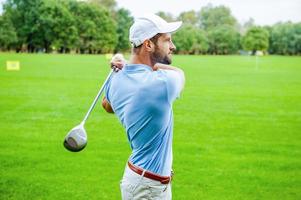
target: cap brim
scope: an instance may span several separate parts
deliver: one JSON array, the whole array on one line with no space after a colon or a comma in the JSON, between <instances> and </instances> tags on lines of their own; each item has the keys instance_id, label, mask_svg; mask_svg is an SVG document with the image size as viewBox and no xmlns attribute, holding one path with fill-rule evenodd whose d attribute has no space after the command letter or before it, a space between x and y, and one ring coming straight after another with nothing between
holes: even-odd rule
<instances>
[{"instance_id":1,"label":"cap brim","mask_svg":"<svg viewBox=\"0 0 301 200\"><path fill-rule=\"evenodd\" d=\"M175 32L181 27L182 23L182 21L178 21L176 22L171 22L166 25L163 30L160 31L160 33L171 33Z\"/></svg>"}]
</instances>

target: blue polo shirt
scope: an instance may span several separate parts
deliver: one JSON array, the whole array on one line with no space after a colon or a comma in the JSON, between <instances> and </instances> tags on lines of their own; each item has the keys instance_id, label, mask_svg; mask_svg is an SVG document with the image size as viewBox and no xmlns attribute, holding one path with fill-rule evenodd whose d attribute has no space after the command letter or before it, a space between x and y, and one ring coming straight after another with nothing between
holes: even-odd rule
<instances>
[{"instance_id":1,"label":"blue polo shirt","mask_svg":"<svg viewBox=\"0 0 301 200\"><path fill-rule=\"evenodd\" d=\"M112 76L106 87L106 97L112 108L120 121L126 130L127 137L132 149L132 153L129 159L134 165L162 176L169 176L171 171L172 163L172 148L173 126L173 118L172 103L179 95L182 88L183 81L179 72L172 70L161 70L153 71L151 67L141 64L130 64L125 66L122 70Z\"/></svg>"}]
</instances>

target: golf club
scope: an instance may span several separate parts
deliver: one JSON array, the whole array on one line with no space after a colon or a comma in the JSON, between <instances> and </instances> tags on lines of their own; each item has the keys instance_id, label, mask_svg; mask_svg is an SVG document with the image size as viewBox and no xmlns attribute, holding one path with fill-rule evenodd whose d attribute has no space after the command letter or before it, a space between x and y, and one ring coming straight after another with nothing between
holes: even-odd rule
<instances>
[{"instance_id":1,"label":"golf club","mask_svg":"<svg viewBox=\"0 0 301 200\"><path fill-rule=\"evenodd\" d=\"M89 109L81 123L69 131L65 138L63 143L65 148L69 150L69 151L76 152L81 151L86 146L87 142L87 134L84 128L84 125L94 107L95 107L96 103L101 95L103 91L105 86L112 75L114 71L115 70L111 70L111 71L104 82L98 93Z\"/></svg>"}]
</instances>

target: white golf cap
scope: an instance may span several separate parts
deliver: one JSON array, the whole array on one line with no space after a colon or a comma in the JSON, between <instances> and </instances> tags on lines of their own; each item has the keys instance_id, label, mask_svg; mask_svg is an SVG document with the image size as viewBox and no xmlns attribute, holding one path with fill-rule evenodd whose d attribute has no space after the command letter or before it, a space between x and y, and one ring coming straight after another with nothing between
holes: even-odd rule
<instances>
[{"instance_id":1,"label":"white golf cap","mask_svg":"<svg viewBox=\"0 0 301 200\"><path fill-rule=\"evenodd\" d=\"M159 33L170 33L174 32L180 28L182 24L182 21L172 22L169 23L160 17L154 14L144 14L146 15L140 17L136 19L134 23L130 28L129 35L129 39L132 44L136 47L142 44L144 41L153 37Z\"/></svg>"}]
</instances>

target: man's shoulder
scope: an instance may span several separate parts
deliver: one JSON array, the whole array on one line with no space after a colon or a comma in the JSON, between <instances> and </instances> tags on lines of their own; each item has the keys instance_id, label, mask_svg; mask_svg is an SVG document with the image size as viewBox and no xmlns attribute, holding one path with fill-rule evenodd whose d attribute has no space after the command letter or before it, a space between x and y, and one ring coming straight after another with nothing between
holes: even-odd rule
<instances>
[{"instance_id":1,"label":"man's shoulder","mask_svg":"<svg viewBox=\"0 0 301 200\"><path fill-rule=\"evenodd\" d=\"M160 80L164 80L164 82L169 82L178 81L180 78L180 74L177 72L173 70L157 70L159 71L155 71L157 72L157 76Z\"/></svg>"}]
</instances>

